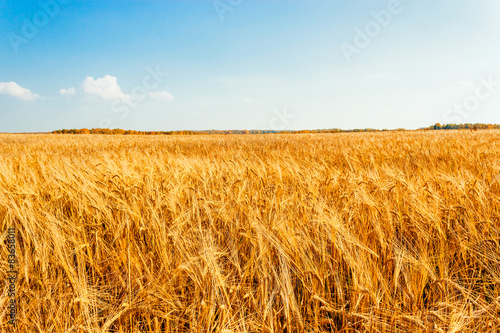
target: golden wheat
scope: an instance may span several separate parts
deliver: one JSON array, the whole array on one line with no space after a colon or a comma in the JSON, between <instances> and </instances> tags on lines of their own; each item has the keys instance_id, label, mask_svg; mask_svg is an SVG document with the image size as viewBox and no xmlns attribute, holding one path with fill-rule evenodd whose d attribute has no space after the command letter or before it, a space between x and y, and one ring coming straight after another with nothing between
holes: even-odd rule
<instances>
[{"instance_id":1,"label":"golden wheat","mask_svg":"<svg viewBox=\"0 0 500 333\"><path fill-rule=\"evenodd\" d=\"M8 227L15 227L17 238L18 279L16 287L18 306L16 330L7 323L7 287L3 288L0 303L1 332L426 332L495 332L500 325L500 131L470 131L357 133L347 134L192 136L0 135L0 225L4 244ZM7 280L7 246L2 246L0 278Z\"/></svg>"}]
</instances>

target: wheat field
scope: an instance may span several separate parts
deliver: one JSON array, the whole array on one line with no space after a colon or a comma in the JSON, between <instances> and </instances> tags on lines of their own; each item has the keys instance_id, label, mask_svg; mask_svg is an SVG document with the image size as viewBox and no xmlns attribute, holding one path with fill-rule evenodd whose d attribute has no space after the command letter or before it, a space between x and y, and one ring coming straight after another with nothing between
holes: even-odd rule
<instances>
[{"instance_id":1,"label":"wheat field","mask_svg":"<svg viewBox=\"0 0 500 333\"><path fill-rule=\"evenodd\" d=\"M2 284L0 332L443 332L498 332L500 325L500 130L476 131L424 131L324 134L157 136L53 135L0 135L0 173L1 279L7 281L7 228L15 228L18 275L16 285L17 312L15 328L7 322L7 285Z\"/></svg>"}]
</instances>

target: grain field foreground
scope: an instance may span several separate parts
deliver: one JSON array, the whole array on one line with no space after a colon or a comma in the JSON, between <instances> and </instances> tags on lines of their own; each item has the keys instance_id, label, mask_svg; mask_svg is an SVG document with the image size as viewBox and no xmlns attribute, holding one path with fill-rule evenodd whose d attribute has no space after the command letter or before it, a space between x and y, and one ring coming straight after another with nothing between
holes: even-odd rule
<instances>
[{"instance_id":1,"label":"grain field foreground","mask_svg":"<svg viewBox=\"0 0 500 333\"><path fill-rule=\"evenodd\" d=\"M23 135L0 134L0 188L1 266L0 332L455 332L495 332L500 326L500 130L288 135L178 136ZM17 284L17 329L7 324L7 229L15 227L18 268Z\"/></svg>"}]
</instances>

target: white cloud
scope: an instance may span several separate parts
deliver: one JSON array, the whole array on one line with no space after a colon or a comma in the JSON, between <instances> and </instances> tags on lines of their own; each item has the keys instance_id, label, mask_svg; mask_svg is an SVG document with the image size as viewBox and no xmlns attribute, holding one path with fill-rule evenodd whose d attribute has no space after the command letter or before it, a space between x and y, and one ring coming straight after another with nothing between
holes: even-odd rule
<instances>
[{"instance_id":1,"label":"white cloud","mask_svg":"<svg viewBox=\"0 0 500 333\"><path fill-rule=\"evenodd\" d=\"M115 76L107 75L103 77L95 79L89 76L83 81L83 90L88 94L98 96L107 100L118 100L130 102L136 101L140 101L146 96L133 96L123 92L117 82L117 78ZM145 95L156 100L171 101L175 98L173 95L165 91L157 91L155 92L147 91ZM61 89L60 93L64 95L68 93L72 88L74 94L74 87L67 90Z\"/></svg>"},{"instance_id":2,"label":"white cloud","mask_svg":"<svg viewBox=\"0 0 500 333\"><path fill-rule=\"evenodd\" d=\"M102 78L95 79L89 76L84 80L83 84L83 88L86 93L89 94L98 96L104 99L113 100L131 100L132 97L122 92L120 87L117 83L117 79L115 76L107 75Z\"/></svg>"},{"instance_id":3,"label":"white cloud","mask_svg":"<svg viewBox=\"0 0 500 333\"><path fill-rule=\"evenodd\" d=\"M59 91L61 95L70 96L75 94L76 93L76 89L73 87L72 87L68 89L62 89Z\"/></svg>"},{"instance_id":4,"label":"white cloud","mask_svg":"<svg viewBox=\"0 0 500 333\"><path fill-rule=\"evenodd\" d=\"M245 97L242 98L242 100L244 103L253 104L264 104L260 101L258 101L245 96Z\"/></svg>"},{"instance_id":5,"label":"white cloud","mask_svg":"<svg viewBox=\"0 0 500 333\"><path fill-rule=\"evenodd\" d=\"M28 89L22 87L17 84L18 83L12 82L0 82L0 94L5 94L19 99L32 101L41 98L39 95L32 92Z\"/></svg>"},{"instance_id":6,"label":"white cloud","mask_svg":"<svg viewBox=\"0 0 500 333\"><path fill-rule=\"evenodd\" d=\"M160 91L156 92L148 92L147 95L154 99L166 101L172 101L174 98L175 97L171 94L167 92L163 91Z\"/></svg>"}]
</instances>

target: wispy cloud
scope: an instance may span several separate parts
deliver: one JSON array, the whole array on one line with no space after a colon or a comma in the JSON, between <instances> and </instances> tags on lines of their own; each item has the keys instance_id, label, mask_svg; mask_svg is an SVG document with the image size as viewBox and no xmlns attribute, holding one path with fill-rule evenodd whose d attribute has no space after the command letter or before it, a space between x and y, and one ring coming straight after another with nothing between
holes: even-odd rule
<instances>
[{"instance_id":1,"label":"wispy cloud","mask_svg":"<svg viewBox=\"0 0 500 333\"><path fill-rule=\"evenodd\" d=\"M393 83L399 81L400 78L398 74L392 73L382 72L378 72L376 73L372 73L365 76L364 79L367 80L378 83Z\"/></svg>"},{"instance_id":2,"label":"wispy cloud","mask_svg":"<svg viewBox=\"0 0 500 333\"><path fill-rule=\"evenodd\" d=\"M59 92L61 95L68 96L74 95L76 93L76 89L73 87L66 89L61 89Z\"/></svg>"},{"instance_id":3,"label":"wispy cloud","mask_svg":"<svg viewBox=\"0 0 500 333\"><path fill-rule=\"evenodd\" d=\"M22 100L26 100L30 101L40 99L41 97L37 94L34 93L30 90L26 88L20 87L17 83L13 82L0 82L0 94L3 94L11 96Z\"/></svg>"},{"instance_id":4,"label":"wispy cloud","mask_svg":"<svg viewBox=\"0 0 500 333\"><path fill-rule=\"evenodd\" d=\"M245 96L245 97L242 98L242 100L244 103L251 104L262 104L262 102L255 100L251 98Z\"/></svg>"},{"instance_id":5,"label":"wispy cloud","mask_svg":"<svg viewBox=\"0 0 500 333\"><path fill-rule=\"evenodd\" d=\"M171 94L167 92L163 91L160 91L156 92L150 92L146 93L152 98L157 100L168 101L172 101L174 98L175 97Z\"/></svg>"},{"instance_id":6,"label":"wispy cloud","mask_svg":"<svg viewBox=\"0 0 500 333\"><path fill-rule=\"evenodd\" d=\"M277 78L272 76L255 74L257 75L239 75L220 77L213 78L213 81L219 83L232 87L235 87L247 85L258 85L272 82L277 83L281 81Z\"/></svg>"}]
</instances>

